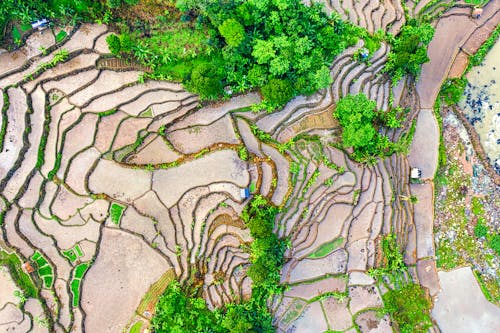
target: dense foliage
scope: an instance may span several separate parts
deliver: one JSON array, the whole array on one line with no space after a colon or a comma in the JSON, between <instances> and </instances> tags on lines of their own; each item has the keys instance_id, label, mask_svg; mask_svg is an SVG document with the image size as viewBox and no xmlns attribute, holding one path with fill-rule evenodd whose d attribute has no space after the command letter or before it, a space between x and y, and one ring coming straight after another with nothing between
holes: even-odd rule
<instances>
[{"instance_id":1,"label":"dense foliage","mask_svg":"<svg viewBox=\"0 0 500 333\"><path fill-rule=\"evenodd\" d=\"M452 78L454 79L449 79L442 85L440 93L440 97L442 97L444 102L448 105L452 105L457 104L460 100L464 93L465 88L467 84L467 80L464 78Z\"/></svg>"},{"instance_id":2,"label":"dense foliage","mask_svg":"<svg viewBox=\"0 0 500 333\"><path fill-rule=\"evenodd\" d=\"M228 87L232 91L241 92L254 88L261 88L267 109L272 109L281 106L294 96L301 94L310 94L331 84L329 65L335 56L357 41L360 29L343 22L336 16L328 16L317 3L307 7L299 0L232 0L224 1L207 0L203 1L177 1L177 7L180 13L166 12L150 29L130 31L125 27L121 32L130 36L134 42L133 53L136 58L153 69L153 77L171 79L184 82L187 88L198 93L205 99L214 99L224 94L223 87ZM212 73L215 67L218 73L209 79L205 73Z\"/></svg>"},{"instance_id":3,"label":"dense foliage","mask_svg":"<svg viewBox=\"0 0 500 333\"><path fill-rule=\"evenodd\" d=\"M434 28L428 23L420 23L414 19L410 19L407 24L403 26L399 34L394 38L393 47L389 55L385 70L392 76L393 82L399 81L404 76L408 74L415 76L419 75L422 64L430 60L427 55L427 47L434 35Z\"/></svg>"},{"instance_id":4,"label":"dense foliage","mask_svg":"<svg viewBox=\"0 0 500 333\"><path fill-rule=\"evenodd\" d=\"M389 155L396 151L397 146L386 137L378 132L378 127L383 126L394 128L400 126L402 122L400 110L394 109L387 112L377 111L376 106L376 102L368 99L364 94L358 94L356 95L348 95L340 99L333 114L339 121L342 128L342 146L347 149L352 148L353 150L351 157L356 160L361 162L368 161L373 157Z\"/></svg>"},{"instance_id":5,"label":"dense foliage","mask_svg":"<svg viewBox=\"0 0 500 333\"><path fill-rule=\"evenodd\" d=\"M227 304L221 309L210 311L205 302L199 295L199 290L190 285L180 286L177 282L173 282L159 300L156 309L156 314L152 321L152 328L157 332L188 333L196 332L213 333L269 333L275 331L272 322L272 317L267 308L267 302L272 295L281 292L279 272L283 264L283 255L285 248L285 241L279 239L273 232L275 220L278 209L270 204L267 200L260 195L256 195L242 213L242 218L250 230L251 235L254 239L249 248L251 264L246 274L253 279L251 300L236 304Z\"/></svg>"},{"instance_id":6,"label":"dense foliage","mask_svg":"<svg viewBox=\"0 0 500 333\"><path fill-rule=\"evenodd\" d=\"M401 333L425 333L432 326L432 322L430 318L430 312L431 302L420 285L411 283L404 286L400 289L389 290L384 296L383 294L384 308L389 314L391 318L397 325Z\"/></svg>"}]
</instances>

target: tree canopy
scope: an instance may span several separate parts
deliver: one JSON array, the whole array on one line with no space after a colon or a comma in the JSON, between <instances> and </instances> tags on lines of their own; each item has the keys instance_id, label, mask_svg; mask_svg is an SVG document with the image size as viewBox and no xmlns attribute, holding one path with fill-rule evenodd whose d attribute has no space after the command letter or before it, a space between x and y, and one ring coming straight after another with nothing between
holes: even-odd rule
<instances>
[{"instance_id":1,"label":"tree canopy","mask_svg":"<svg viewBox=\"0 0 500 333\"><path fill-rule=\"evenodd\" d=\"M394 144L385 136L380 134L378 130L379 125L393 128L401 125L401 120L397 118L398 110L391 110L387 112L378 111L376 107L376 102L368 99L363 93L355 95L348 95L340 99L336 106L333 116L338 119L342 129L342 146L345 148L352 148L353 150L351 157L358 161L366 161L373 157L391 154L394 152Z\"/></svg>"}]
</instances>

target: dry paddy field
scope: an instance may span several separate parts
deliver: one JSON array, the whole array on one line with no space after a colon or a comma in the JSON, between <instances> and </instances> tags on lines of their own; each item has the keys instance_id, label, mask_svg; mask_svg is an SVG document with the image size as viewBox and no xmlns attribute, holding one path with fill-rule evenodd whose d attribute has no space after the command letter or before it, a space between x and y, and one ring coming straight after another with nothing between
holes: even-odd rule
<instances>
[{"instance_id":1,"label":"dry paddy field","mask_svg":"<svg viewBox=\"0 0 500 333\"><path fill-rule=\"evenodd\" d=\"M56 45L51 31L32 34L22 49L0 55L1 122L0 169L0 244L4 252L15 253L24 261L30 261L35 270L31 275L39 291L39 299L28 298L24 304L13 296L16 287L5 270L0 270L0 332L122 332L132 326L145 328L158 296L172 278L183 282L195 273L203 281L203 295L211 308L250 297L252 283L246 275L250 256L241 246L252 241L248 229L238 216L248 202L239 192L248 186L281 208L274 231L291 241L281 279L291 287L282 295L275 298L271 306L279 332L393 332L389 318L376 315L384 292L367 273L377 260L379 238L393 231L406 249L406 260L415 281L430 271L419 260L433 256L433 246L421 238L413 221L407 157L395 155L370 167L361 167L331 145L340 129L330 116L335 101L349 93L364 92L386 111L390 102L413 106L416 98L404 81L392 90L389 79L380 74L390 49L383 42L368 63L357 62L352 57L363 41L337 57L331 67L333 86L310 97L296 97L282 110L273 114L244 112L245 108L261 101L256 92L234 97L222 103L202 106L196 97L176 83L147 81L139 84L140 68L104 60L109 51L104 40L109 33L104 25L84 25L67 30L70 37ZM399 1L330 2L326 5L371 31L382 29L395 33L404 22L403 10ZM62 49L68 51L68 58L52 66L47 66ZM387 134L397 139L407 128ZM408 127L417 115L418 108L409 115Z\"/></svg>"}]
</instances>

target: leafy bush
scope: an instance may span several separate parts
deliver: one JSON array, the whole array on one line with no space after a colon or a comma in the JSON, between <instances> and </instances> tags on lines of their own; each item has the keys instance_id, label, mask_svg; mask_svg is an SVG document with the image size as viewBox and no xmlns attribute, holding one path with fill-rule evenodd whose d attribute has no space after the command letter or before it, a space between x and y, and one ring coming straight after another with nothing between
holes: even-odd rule
<instances>
[{"instance_id":1,"label":"leafy bush","mask_svg":"<svg viewBox=\"0 0 500 333\"><path fill-rule=\"evenodd\" d=\"M444 101L448 105L453 105L458 103L463 95L467 82L466 78L456 78L452 79L448 79L441 88L440 95Z\"/></svg>"},{"instance_id":2,"label":"leafy bush","mask_svg":"<svg viewBox=\"0 0 500 333\"><path fill-rule=\"evenodd\" d=\"M121 50L121 42L119 37L115 34L111 34L105 38L108 45L110 52L115 55L119 55Z\"/></svg>"},{"instance_id":3,"label":"leafy bush","mask_svg":"<svg viewBox=\"0 0 500 333\"><path fill-rule=\"evenodd\" d=\"M276 79L271 79L268 83L263 86L261 90L262 95L265 101L268 101L274 107L278 107L282 106L289 101L294 94L293 88L291 84L288 80Z\"/></svg>"},{"instance_id":4,"label":"leafy bush","mask_svg":"<svg viewBox=\"0 0 500 333\"><path fill-rule=\"evenodd\" d=\"M210 63L200 63L193 69L190 80L187 84L187 87L193 91L199 94L201 99L215 99L220 96L223 92L222 79L223 74L220 67L218 67L214 64Z\"/></svg>"},{"instance_id":5,"label":"leafy bush","mask_svg":"<svg viewBox=\"0 0 500 333\"><path fill-rule=\"evenodd\" d=\"M474 232L475 236L479 238L484 237L488 234L488 227L485 225L484 218L480 218L478 221L478 222L474 228Z\"/></svg>"},{"instance_id":6,"label":"leafy bush","mask_svg":"<svg viewBox=\"0 0 500 333\"><path fill-rule=\"evenodd\" d=\"M382 122L383 126L387 122L392 126L399 126L400 124L392 119L396 115L385 115L381 112L376 110L376 102L368 99L363 93L356 95L348 95L339 100L333 115L339 122L342 127L342 146L345 148L353 148L354 152L350 156L360 162L366 161L373 157L391 154L395 150L395 145L385 136L379 134L375 125L377 121Z\"/></svg>"},{"instance_id":7,"label":"leafy bush","mask_svg":"<svg viewBox=\"0 0 500 333\"><path fill-rule=\"evenodd\" d=\"M239 22L232 18L224 21L218 28L219 32L224 38L227 44L232 47L237 47L242 42L245 37L245 31L243 26Z\"/></svg>"},{"instance_id":8,"label":"leafy bush","mask_svg":"<svg viewBox=\"0 0 500 333\"><path fill-rule=\"evenodd\" d=\"M107 0L107 5L111 8L117 8L121 6L122 4L122 0Z\"/></svg>"},{"instance_id":9,"label":"leafy bush","mask_svg":"<svg viewBox=\"0 0 500 333\"><path fill-rule=\"evenodd\" d=\"M430 316L430 311L431 303L423 288L419 285L411 283L398 290L391 290L382 296L384 304L384 308L389 314L392 320L398 326L400 333L425 333L433 325Z\"/></svg>"},{"instance_id":10,"label":"leafy bush","mask_svg":"<svg viewBox=\"0 0 500 333\"><path fill-rule=\"evenodd\" d=\"M498 254L496 255L500 255L500 234L497 233L497 234L493 236L489 242L490 247Z\"/></svg>"},{"instance_id":11,"label":"leafy bush","mask_svg":"<svg viewBox=\"0 0 500 333\"><path fill-rule=\"evenodd\" d=\"M187 295L183 292L177 281L173 281L168 287L164 294L160 298L156 308L156 313L151 322L152 328L158 332L186 333L199 332L213 333L222 332L226 332L220 326L217 321L218 311L210 311L207 306L204 300L195 296Z\"/></svg>"}]
</instances>

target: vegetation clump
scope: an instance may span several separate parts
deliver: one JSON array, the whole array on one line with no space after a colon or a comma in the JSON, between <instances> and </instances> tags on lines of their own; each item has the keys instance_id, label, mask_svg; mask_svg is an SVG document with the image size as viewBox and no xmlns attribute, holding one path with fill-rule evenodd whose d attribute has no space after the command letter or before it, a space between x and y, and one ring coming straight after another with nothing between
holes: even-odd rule
<instances>
[{"instance_id":1,"label":"vegetation clump","mask_svg":"<svg viewBox=\"0 0 500 333\"><path fill-rule=\"evenodd\" d=\"M432 325L432 321L430 315L430 309L432 304L425 290L419 285L412 282L405 264L403 256L394 234L388 234L382 241L382 245L383 261L381 266L375 269L371 269L369 272L372 277L376 278L379 283L383 283L390 290L382 296L384 304L383 312L388 314L401 333L422 333L427 332ZM390 281L391 285L385 282L384 277Z\"/></svg>"},{"instance_id":2,"label":"vegetation clump","mask_svg":"<svg viewBox=\"0 0 500 333\"><path fill-rule=\"evenodd\" d=\"M414 19L410 19L407 24L403 26L399 34L394 39L392 43L393 47L389 54L387 63L384 70L391 75L393 82L397 82L404 76L409 74L417 77L420 73L421 65L429 61L427 54L427 47L434 35L434 29L430 23L421 23Z\"/></svg>"},{"instance_id":3,"label":"vegetation clump","mask_svg":"<svg viewBox=\"0 0 500 333\"><path fill-rule=\"evenodd\" d=\"M222 2L210 0L196 1L179 0L176 4L178 13L166 13L155 26L147 27L146 31L129 33L126 28L123 34L129 35L133 41L133 56L143 64L153 69L152 77L182 81L188 89L197 93L204 99L216 99L224 94L222 87L229 87L225 91L242 92L252 89L260 89L265 101L263 105L270 110L282 106L294 96L301 94L309 95L331 83L329 63L347 47L357 43L360 29L344 22L336 15L328 16L319 4L305 5L299 0L266 1L250 0L234 0ZM118 37L107 37L112 53L120 49Z\"/></svg>"},{"instance_id":4,"label":"vegetation clump","mask_svg":"<svg viewBox=\"0 0 500 333\"><path fill-rule=\"evenodd\" d=\"M441 88L440 95L439 95L448 106L453 105L458 103L462 97L464 93L465 88L467 84L467 79L463 78L455 78L446 80L446 81Z\"/></svg>"},{"instance_id":5,"label":"vegetation clump","mask_svg":"<svg viewBox=\"0 0 500 333\"><path fill-rule=\"evenodd\" d=\"M389 140L388 137L379 133L378 128L382 126L391 127L396 127L401 126L402 120L400 119L401 115L396 112L392 111L385 113L376 109L376 102L368 99L363 93L355 95L348 95L340 99L333 114L334 117L338 119L342 129L342 146L346 149L353 149L351 157L357 161L361 162L365 162L379 156L385 156L390 155L398 149L397 145Z\"/></svg>"}]
</instances>

